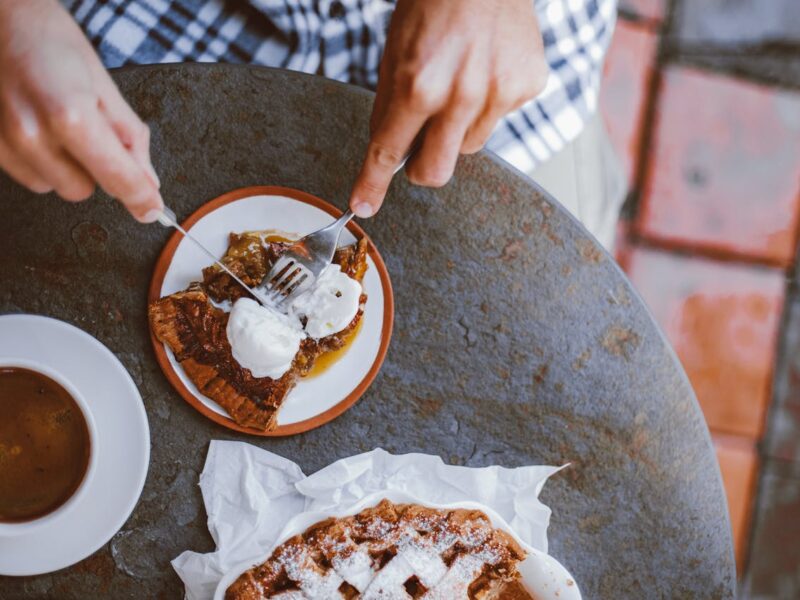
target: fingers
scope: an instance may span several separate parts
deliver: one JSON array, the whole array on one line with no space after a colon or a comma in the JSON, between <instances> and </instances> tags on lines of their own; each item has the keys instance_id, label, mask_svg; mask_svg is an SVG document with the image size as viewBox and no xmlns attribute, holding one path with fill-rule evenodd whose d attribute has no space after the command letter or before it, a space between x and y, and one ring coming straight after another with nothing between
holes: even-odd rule
<instances>
[{"instance_id":1,"label":"fingers","mask_svg":"<svg viewBox=\"0 0 800 600\"><path fill-rule=\"evenodd\" d=\"M110 80L105 88L99 106L100 110L104 113L121 143L132 155L134 159L145 172L155 187L160 187L160 181L152 165L150 154L150 132L148 126L144 124L123 98L114 84Z\"/></svg>"},{"instance_id":2,"label":"fingers","mask_svg":"<svg viewBox=\"0 0 800 600\"><path fill-rule=\"evenodd\" d=\"M130 109L124 110L118 104L109 110L104 110L107 105L89 96L78 95L38 115L24 105L5 106L0 129L0 165L18 181L35 192L55 191L63 198L70 201L84 200L93 193L96 182L110 195L120 200L135 218L143 222L152 222L163 205L149 158L149 132Z\"/></svg>"},{"instance_id":3,"label":"fingers","mask_svg":"<svg viewBox=\"0 0 800 600\"><path fill-rule=\"evenodd\" d=\"M387 58L382 64L381 79L371 121L372 136L364 163L351 195L351 208L360 217L372 216L380 208L394 173L423 127L432 116L444 111L447 116L433 120L433 131L426 131L420 151L422 155L435 159L432 167L419 167L424 163L419 159L412 159L409 173L417 172L417 181L430 180L442 186L452 172L464 132L475 112L472 107L481 96L480 87L457 86L455 92L451 92L451 80L455 75L457 65L446 64L443 73L418 66L397 70L392 67ZM448 95L452 106L448 107ZM477 101L479 106L483 99Z\"/></svg>"},{"instance_id":4,"label":"fingers","mask_svg":"<svg viewBox=\"0 0 800 600\"><path fill-rule=\"evenodd\" d=\"M99 110L84 109L76 111L57 126L66 150L87 169L90 176L110 195L118 199L134 217L143 222L152 222L163 204L154 179L135 157L131 151L136 145L141 158L143 150L140 148L149 141L145 128L131 133L139 137L126 139L130 145L130 151L120 139L115 129Z\"/></svg>"},{"instance_id":5,"label":"fingers","mask_svg":"<svg viewBox=\"0 0 800 600\"><path fill-rule=\"evenodd\" d=\"M470 124L476 117L484 102L485 92L483 88L482 77L464 78L456 88L447 107L431 119L427 127L423 143L420 149L410 160L406 170L409 180L413 183L429 187L440 187L446 184L452 176L465 135Z\"/></svg>"},{"instance_id":6,"label":"fingers","mask_svg":"<svg viewBox=\"0 0 800 600\"><path fill-rule=\"evenodd\" d=\"M8 163L23 178L22 182L35 191L53 189L64 198L71 201L80 201L90 196L95 186L84 170L67 154L59 147L53 144L52 137L48 135L34 112L23 105L18 104L5 106L0 134L5 152L4 166Z\"/></svg>"},{"instance_id":7,"label":"fingers","mask_svg":"<svg viewBox=\"0 0 800 600\"><path fill-rule=\"evenodd\" d=\"M95 187L94 181L84 168L62 149L50 147L46 142L33 148L22 150L21 155L34 170L39 173L46 173L48 183L56 192L60 196L67 201L78 202L88 199L94 191Z\"/></svg>"},{"instance_id":8,"label":"fingers","mask_svg":"<svg viewBox=\"0 0 800 600\"><path fill-rule=\"evenodd\" d=\"M406 104L396 104L387 106L385 118L377 127L368 146L365 159L352 191L350 201L350 207L358 217L365 218L374 215L380 208L394 173L417 134L424 124L427 114L411 109Z\"/></svg>"},{"instance_id":9,"label":"fingers","mask_svg":"<svg viewBox=\"0 0 800 600\"><path fill-rule=\"evenodd\" d=\"M383 121L385 116L388 103L392 95L392 80L389 74L392 72L393 66L392 62L386 53L380 63L379 72L379 77L372 111L370 119L370 135L374 135L379 126Z\"/></svg>"},{"instance_id":10,"label":"fingers","mask_svg":"<svg viewBox=\"0 0 800 600\"><path fill-rule=\"evenodd\" d=\"M37 193L42 194L52 191L53 187L37 172L17 156L0 140L0 167L4 170L15 180L22 185Z\"/></svg>"},{"instance_id":11,"label":"fingers","mask_svg":"<svg viewBox=\"0 0 800 600\"><path fill-rule=\"evenodd\" d=\"M483 148L491 135L498 122L506 115L524 104L528 100L508 88L511 86L494 86L489 95L489 99L483 109L468 129L461 145L460 152L464 154L476 153Z\"/></svg>"}]
</instances>

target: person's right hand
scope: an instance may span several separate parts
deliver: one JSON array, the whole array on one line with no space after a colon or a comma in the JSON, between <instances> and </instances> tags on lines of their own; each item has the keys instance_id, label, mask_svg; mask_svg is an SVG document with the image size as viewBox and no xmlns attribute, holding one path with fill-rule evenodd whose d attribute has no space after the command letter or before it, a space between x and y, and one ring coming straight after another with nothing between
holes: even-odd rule
<instances>
[{"instance_id":1,"label":"person's right hand","mask_svg":"<svg viewBox=\"0 0 800 600\"><path fill-rule=\"evenodd\" d=\"M153 222L163 205L157 177L151 164L149 152L149 129L125 102L88 41L70 15L54 0L0 0L0 166L21 184L38 193L54 191L68 201L82 201L91 195L97 182L109 195L120 200L134 217L144 222Z\"/></svg>"}]
</instances>

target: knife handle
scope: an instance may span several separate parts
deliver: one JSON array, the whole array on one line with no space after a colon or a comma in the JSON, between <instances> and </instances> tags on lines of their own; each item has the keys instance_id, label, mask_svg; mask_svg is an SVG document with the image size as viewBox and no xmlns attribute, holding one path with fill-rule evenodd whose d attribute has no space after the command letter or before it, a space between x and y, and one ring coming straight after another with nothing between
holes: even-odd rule
<instances>
[{"instance_id":1,"label":"knife handle","mask_svg":"<svg viewBox=\"0 0 800 600\"><path fill-rule=\"evenodd\" d=\"M158 217L158 221L162 226L167 227L177 227L177 221L176 214L168 207L164 205L161 212Z\"/></svg>"}]
</instances>

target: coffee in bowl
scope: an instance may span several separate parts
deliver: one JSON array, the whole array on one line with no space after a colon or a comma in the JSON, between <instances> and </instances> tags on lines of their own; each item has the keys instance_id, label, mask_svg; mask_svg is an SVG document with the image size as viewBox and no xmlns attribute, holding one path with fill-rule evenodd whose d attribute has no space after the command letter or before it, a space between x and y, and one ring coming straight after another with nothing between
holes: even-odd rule
<instances>
[{"instance_id":1,"label":"coffee in bowl","mask_svg":"<svg viewBox=\"0 0 800 600\"><path fill-rule=\"evenodd\" d=\"M15 533L27 529L25 525L45 519L69 503L87 480L92 462L92 446L93 428L87 408L75 389L68 391L69 383L56 381L54 373L46 374L34 366L28 365L0 364L0 533Z\"/></svg>"}]
</instances>

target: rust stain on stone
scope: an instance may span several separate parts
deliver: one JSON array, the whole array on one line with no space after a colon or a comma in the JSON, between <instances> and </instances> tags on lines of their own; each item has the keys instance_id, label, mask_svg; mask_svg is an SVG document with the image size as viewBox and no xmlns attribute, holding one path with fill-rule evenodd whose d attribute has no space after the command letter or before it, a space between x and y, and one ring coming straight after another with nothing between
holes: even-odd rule
<instances>
[{"instance_id":1,"label":"rust stain on stone","mask_svg":"<svg viewBox=\"0 0 800 600\"><path fill-rule=\"evenodd\" d=\"M588 239L583 238L576 241L577 246L581 257L586 262L597 264L603 260L603 255L595 243Z\"/></svg>"},{"instance_id":2,"label":"rust stain on stone","mask_svg":"<svg viewBox=\"0 0 800 600\"><path fill-rule=\"evenodd\" d=\"M640 427L635 429L630 445L631 453L637 454L641 452L645 447L649 441L649 436L648 431Z\"/></svg>"},{"instance_id":3,"label":"rust stain on stone","mask_svg":"<svg viewBox=\"0 0 800 600\"><path fill-rule=\"evenodd\" d=\"M500 204L505 205L509 205L511 202L511 190L507 184L501 183L498 187L498 200Z\"/></svg>"},{"instance_id":4,"label":"rust stain on stone","mask_svg":"<svg viewBox=\"0 0 800 600\"><path fill-rule=\"evenodd\" d=\"M414 399L417 414L421 417L429 417L437 414L441 409L444 401L440 398L432 398L415 396Z\"/></svg>"},{"instance_id":5,"label":"rust stain on stone","mask_svg":"<svg viewBox=\"0 0 800 600\"><path fill-rule=\"evenodd\" d=\"M501 260L508 261L516 260L520 255L524 247L524 246L521 240L512 240L506 244L502 251L501 255L499 257Z\"/></svg>"},{"instance_id":6,"label":"rust stain on stone","mask_svg":"<svg viewBox=\"0 0 800 600\"><path fill-rule=\"evenodd\" d=\"M582 519L578 523L578 527L580 531L593 535L598 534L601 530L612 522L612 517L602 514L596 513Z\"/></svg>"},{"instance_id":7,"label":"rust stain on stone","mask_svg":"<svg viewBox=\"0 0 800 600\"><path fill-rule=\"evenodd\" d=\"M545 221L542 226L542 230L546 236L553 244L563 248L564 244L563 240L553 231L549 223L550 222Z\"/></svg>"},{"instance_id":8,"label":"rust stain on stone","mask_svg":"<svg viewBox=\"0 0 800 600\"><path fill-rule=\"evenodd\" d=\"M84 258L95 257L105 252L108 239L108 233L103 227L98 224L90 222L81 222L72 229L71 236L80 257Z\"/></svg>"},{"instance_id":9,"label":"rust stain on stone","mask_svg":"<svg viewBox=\"0 0 800 600\"><path fill-rule=\"evenodd\" d=\"M607 300L611 305L616 305L629 306L631 301L629 296L626 290L624 285L620 284L615 290L609 290Z\"/></svg>"},{"instance_id":10,"label":"rust stain on stone","mask_svg":"<svg viewBox=\"0 0 800 600\"><path fill-rule=\"evenodd\" d=\"M100 581L99 591L103 592L107 592L111 584L113 576L115 572L115 565L112 558L107 553L100 551L80 562L75 567L75 571L88 574L98 578Z\"/></svg>"},{"instance_id":11,"label":"rust stain on stone","mask_svg":"<svg viewBox=\"0 0 800 600\"><path fill-rule=\"evenodd\" d=\"M544 382L549 371L549 364L545 363L537 368L533 375L533 380L535 384L540 385Z\"/></svg>"},{"instance_id":12,"label":"rust stain on stone","mask_svg":"<svg viewBox=\"0 0 800 600\"><path fill-rule=\"evenodd\" d=\"M633 351L640 345L641 339L639 335L631 329L617 325L611 325L601 339L601 344L605 350L616 356L621 356L626 359L630 359Z\"/></svg>"},{"instance_id":13,"label":"rust stain on stone","mask_svg":"<svg viewBox=\"0 0 800 600\"><path fill-rule=\"evenodd\" d=\"M120 310L116 307L112 306L109 302L104 301L101 305L102 310L109 320L115 323L121 323L124 317Z\"/></svg>"},{"instance_id":14,"label":"rust stain on stone","mask_svg":"<svg viewBox=\"0 0 800 600\"><path fill-rule=\"evenodd\" d=\"M592 355L591 349L586 349L573 361L572 365L572 369L577 371L583 369L588 361Z\"/></svg>"}]
</instances>

